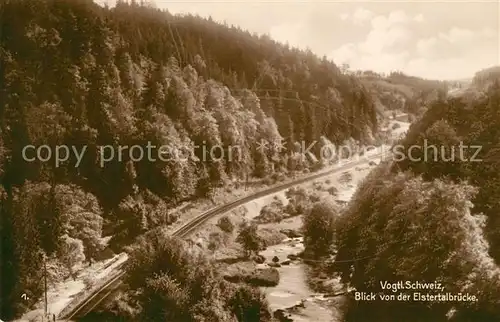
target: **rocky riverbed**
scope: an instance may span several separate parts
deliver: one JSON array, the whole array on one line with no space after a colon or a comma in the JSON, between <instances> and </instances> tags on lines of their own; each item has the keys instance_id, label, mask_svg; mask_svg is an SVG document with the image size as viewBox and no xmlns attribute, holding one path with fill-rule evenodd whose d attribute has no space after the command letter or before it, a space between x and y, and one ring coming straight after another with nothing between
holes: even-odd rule
<instances>
[{"instance_id":1,"label":"rocky riverbed","mask_svg":"<svg viewBox=\"0 0 500 322\"><path fill-rule=\"evenodd\" d=\"M339 299L329 298L324 295L326 294L316 293L307 285L307 265L302 262L300 255L304 248L301 238L288 239L284 240L281 244L269 247L259 254L266 258L266 263L260 264L257 267L274 266L272 263L278 263L276 268L280 275L279 284L273 287L264 287L263 289L266 293L271 308L282 321L294 321L298 322L315 321L340 321L340 314L335 308L335 302Z\"/></svg>"}]
</instances>

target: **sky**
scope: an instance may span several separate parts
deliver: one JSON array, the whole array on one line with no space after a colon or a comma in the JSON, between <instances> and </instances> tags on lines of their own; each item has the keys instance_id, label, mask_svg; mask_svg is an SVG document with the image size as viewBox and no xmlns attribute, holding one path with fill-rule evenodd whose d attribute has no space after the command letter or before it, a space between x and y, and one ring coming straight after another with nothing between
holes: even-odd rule
<instances>
[{"instance_id":1,"label":"sky","mask_svg":"<svg viewBox=\"0 0 500 322\"><path fill-rule=\"evenodd\" d=\"M408 74L431 79L462 79L472 77L478 70L500 64L500 8L499 1L396 1L321 1L317 0L261 1L209 1L175 1L155 0L156 7L167 9L174 14L190 13L239 26L252 32L269 35L276 40L300 48L308 48L320 56L325 55L339 65L347 62L352 70L370 70L383 73L394 71L401 71ZM112 6L114 0L101 0Z\"/></svg>"}]
</instances>

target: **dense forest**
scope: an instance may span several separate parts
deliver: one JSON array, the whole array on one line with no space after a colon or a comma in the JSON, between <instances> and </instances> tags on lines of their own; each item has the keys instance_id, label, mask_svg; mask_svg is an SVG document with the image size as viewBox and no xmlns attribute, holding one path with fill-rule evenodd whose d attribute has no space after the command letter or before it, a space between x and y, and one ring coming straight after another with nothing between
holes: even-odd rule
<instances>
[{"instance_id":1,"label":"dense forest","mask_svg":"<svg viewBox=\"0 0 500 322\"><path fill-rule=\"evenodd\" d=\"M438 100L432 104L420 120L411 126L407 135L400 143L402 156L382 164L365 179L331 233L336 235L335 241L329 244L335 249L335 257L325 269L331 274L340 276L345 284L363 292L383 292L380 282L414 281L443 283L444 292L476 295L478 301L357 301L350 299L345 308L345 321L366 321L366 316L371 316L370 321L497 321L500 317L500 233L499 224L500 202L500 179L498 170L500 159L500 80L497 74L482 72L476 75L474 89L461 96ZM428 149L410 149L415 146ZM327 256L333 257L332 250Z\"/></svg>"},{"instance_id":2,"label":"dense forest","mask_svg":"<svg viewBox=\"0 0 500 322\"><path fill-rule=\"evenodd\" d=\"M264 35L254 35L238 28L193 16L174 16L166 12L135 3L118 2L115 8L103 8L88 0L2 0L0 4L0 241L1 245L0 288L0 316L8 320L20 314L43 295L43 262L47 263L52 276L61 276L60 271L71 271L75 262L98 260L104 246L102 236L112 235L112 249L118 249L152 228L173 223L168 210L183 201L210 196L215 189L231 181L294 171L300 166L286 152L273 149L264 152L256 150L256 142L284 140L289 148L296 142L312 142L324 137L336 144L351 140L367 143L377 135L377 115L369 92L355 76L344 73L328 59L278 43ZM100 147L146 146L150 144L194 150L194 146L221 147L225 151L238 145L238 162L227 160L207 160L199 149L186 160L136 160L127 153L103 163ZM72 153L59 165L46 151L54 151L61 146L70 147L70 151L83 151L82 158ZM49 147L38 156L49 161L28 161L24 153L29 145ZM250 295L241 290L235 296L244 299ZM22 293L29 293L29 301L19 301ZM190 312L193 321L200 315ZM168 281L157 280L158 285Z\"/></svg>"}]
</instances>

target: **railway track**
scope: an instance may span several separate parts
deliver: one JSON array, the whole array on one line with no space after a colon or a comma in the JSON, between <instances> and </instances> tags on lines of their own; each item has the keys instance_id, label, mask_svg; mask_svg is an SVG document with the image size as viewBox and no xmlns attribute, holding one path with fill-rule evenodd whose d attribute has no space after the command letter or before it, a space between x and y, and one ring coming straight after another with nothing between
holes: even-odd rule
<instances>
[{"instance_id":1,"label":"railway track","mask_svg":"<svg viewBox=\"0 0 500 322\"><path fill-rule=\"evenodd\" d=\"M368 157L364 157L362 161L352 161L333 169L326 171L317 173L285 183L279 184L273 187L240 198L231 202L211 209L201 214L172 233L172 236L183 238L187 237L210 218L223 214L233 209L256 199L278 192L296 185L300 184L339 172L347 171L355 167L366 163L371 160L379 159L384 153L380 153ZM69 312L60 317L61 320L70 321L80 318L90 313L110 295L114 291L122 284L121 279L125 273L123 270L125 263L119 266L117 274L112 279L102 286L88 298Z\"/></svg>"}]
</instances>

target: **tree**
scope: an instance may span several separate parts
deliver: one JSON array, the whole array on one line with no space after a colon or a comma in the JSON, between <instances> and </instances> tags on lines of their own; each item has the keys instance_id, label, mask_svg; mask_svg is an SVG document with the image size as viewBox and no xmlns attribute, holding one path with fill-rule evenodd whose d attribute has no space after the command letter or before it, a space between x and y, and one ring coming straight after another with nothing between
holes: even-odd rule
<instances>
[{"instance_id":1,"label":"tree","mask_svg":"<svg viewBox=\"0 0 500 322\"><path fill-rule=\"evenodd\" d=\"M214 184L210 179L208 168L205 163L200 163L200 164L197 169L198 176L198 180L196 184L196 194L198 197L211 199L213 198L214 188L215 190Z\"/></svg>"},{"instance_id":2,"label":"tree","mask_svg":"<svg viewBox=\"0 0 500 322\"><path fill-rule=\"evenodd\" d=\"M40 246L40 234L36 219L36 206L41 190L39 186L28 182L20 188L13 189L12 193L6 192L3 196L1 213L2 217L1 227L2 229L2 241L5 242L4 246L10 246L6 250L5 255L7 260L6 265L2 265L2 287L5 287L8 292L3 303L4 316L15 316L27 308L25 305L30 305L36 302L43 293L43 284L40 282L43 276L43 271L42 260L44 253ZM18 298L24 293L26 289L30 289L30 294L32 298L28 303L19 303Z\"/></svg>"},{"instance_id":3,"label":"tree","mask_svg":"<svg viewBox=\"0 0 500 322\"><path fill-rule=\"evenodd\" d=\"M308 192L304 188L298 187L292 187L285 192L285 195L289 202L285 208L285 212L293 216L297 215L306 214L307 210L311 205Z\"/></svg>"},{"instance_id":4,"label":"tree","mask_svg":"<svg viewBox=\"0 0 500 322\"><path fill-rule=\"evenodd\" d=\"M160 317L169 321L185 321L190 319L189 312L187 308L189 302L189 294L185 288L178 282L167 274L163 273L147 279L144 287L144 291L140 300L142 307L141 317L144 319L160 321Z\"/></svg>"},{"instance_id":5,"label":"tree","mask_svg":"<svg viewBox=\"0 0 500 322\"><path fill-rule=\"evenodd\" d=\"M265 151L260 150L255 152L255 158L254 156L255 163L255 167L253 175L257 177L258 178L263 178L270 173L271 169L270 163Z\"/></svg>"},{"instance_id":6,"label":"tree","mask_svg":"<svg viewBox=\"0 0 500 322\"><path fill-rule=\"evenodd\" d=\"M263 246L263 242L258 235L257 231L258 227L255 223L249 223L245 222L240 226L240 230L236 239L236 242L240 243L244 250L247 257L250 257L254 253L260 250Z\"/></svg>"},{"instance_id":7,"label":"tree","mask_svg":"<svg viewBox=\"0 0 500 322\"><path fill-rule=\"evenodd\" d=\"M31 191L32 193L30 197L35 204L34 209L34 214L39 232L40 246L49 257L54 253L57 252L61 244L61 238L64 233L64 228L65 220L61 211L60 202L57 200L56 189L55 185L50 186L49 184L43 183L30 185Z\"/></svg>"},{"instance_id":8,"label":"tree","mask_svg":"<svg viewBox=\"0 0 500 322\"><path fill-rule=\"evenodd\" d=\"M332 197L315 203L305 215L303 219L304 243L306 252L312 256L317 258L327 256L332 254L332 247L336 238L335 230L336 226L336 222L339 215L337 207Z\"/></svg>"},{"instance_id":9,"label":"tree","mask_svg":"<svg viewBox=\"0 0 500 322\"><path fill-rule=\"evenodd\" d=\"M119 245L129 242L148 230L149 226L148 224L147 211L145 206L139 197L127 196L119 205L112 215L119 224L109 244L114 248Z\"/></svg>"},{"instance_id":10,"label":"tree","mask_svg":"<svg viewBox=\"0 0 500 322\"><path fill-rule=\"evenodd\" d=\"M261 292L256 288L245 285L236 289L230 298L228 303L231 308L231 310L237 317L238 321L243 322L260 321L264 322L268 321L272 321L271 314L270 314L267 301Z\"/></svg>"},{"instance_id":11,"label":"tree","mask_svg":"<svg viewBox=\"0 0 500 322\"><path fill-rule=\"evenodd\" d=\"M64 264L70 275L75 281L76 278L73 269L75 265L79 264L85 260L85 258L83 242L80 240L72 238L65 234L62 239L63 239L63 243L60 252L59 257Z\"/></svg>"},{"instance_id":12,"label":"tree","mask_svg":"<svg viewBox=\"0 0 500 322\"><path fill-rule=\"evenodd\" d=\"M347 63L343 63L341 67L342 73L344 73L344 74L348 72L350 68L350 65Z\"/></svg>"},{"instance_id":13,"label":"tree","mask_svg":"<svg viewBox=\"0 0 500 322\"><path fill-rule=\"evenodd\" d=\"M91 263L92 259L95 259L103 247L101 238L103 226L102 210L96 198L91 194L85 192L73 185L69 186L61 185L56 188L56 196L59 200L60 210L64 219L64 232L73 238L83 241L85 257Z\"/></svg>"}]
</instances>

